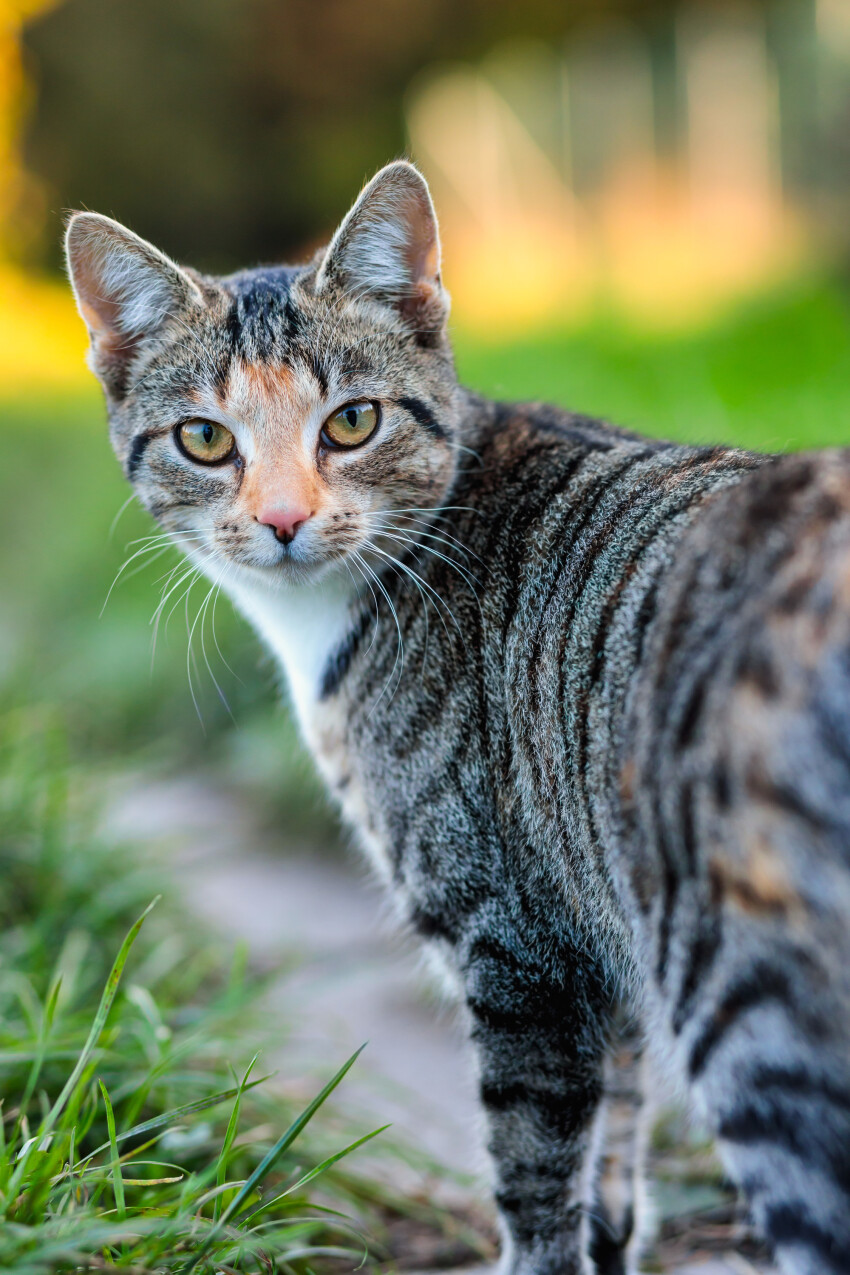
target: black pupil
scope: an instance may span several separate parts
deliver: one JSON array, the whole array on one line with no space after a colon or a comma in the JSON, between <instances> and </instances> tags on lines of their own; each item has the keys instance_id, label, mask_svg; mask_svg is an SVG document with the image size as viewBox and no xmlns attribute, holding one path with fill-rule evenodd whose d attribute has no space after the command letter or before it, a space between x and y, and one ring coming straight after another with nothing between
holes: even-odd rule
<instances>
[{"instance_id":1,"label":"black pupil","mask_svg":"<svg viewBox=\"0 0 850 1275\"><path fill-rule=\"evenodd\" d=\"M345 410L344 414L349 426L353 429L357 427L358 421L359 409L355 407L351 407Z\"/></svg>"},{"instance_id":2,"label":"black pupil","mask_svg":"<svg viewBox=\"0 0 850 1275\"><path fill-rule=\"evenodd\" d=\"M215 432L214 427L208 423L203 426L202 432L204 441L208 445L212 444Z\"/></svg>"}]
</instances>

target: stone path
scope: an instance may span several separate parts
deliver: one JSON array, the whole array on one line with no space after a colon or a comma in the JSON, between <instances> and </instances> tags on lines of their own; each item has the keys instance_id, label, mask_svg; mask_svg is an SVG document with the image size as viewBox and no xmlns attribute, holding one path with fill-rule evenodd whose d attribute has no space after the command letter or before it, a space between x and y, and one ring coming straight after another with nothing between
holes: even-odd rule
<instances>
[{"instance_id":1,"label":"stone path","mask_svg":"<svg viewBox=\"0 0 850 1275\"><path fill-rule=\"evenodd\" d=\"M285 1063L289 1076L298 1064L338 1063L366 1040L369 1045L345 1085L349 1102L355 1091L382 1122L392 1119L395 1132L466 1178L464 1187L452 1179L444 1188L448 1199L484 1197L483 1159L469 1054L450 1010L441 1004L416 955L394 929L381 893L352 855L324 854L304 845L272 846L257 828L244 804L205 777L184 778L153 787L127 784L112 805L109 833L132 838L166 838L176 846L175 868L193 908L223 934L245 940L254 959L264 963L297 953L297 965L271 994L270 1004L288 1022L300 1001L302 1026L295 1037L287 1036ZM768 1267L722 1249L723 1227L715 1227L708 1244L676 1237L660 1245L661 1268L675 1275L772 1275ZM490 1275L485 1269L468 1269L463 1275Z\"/></svg>"}]
</instances>

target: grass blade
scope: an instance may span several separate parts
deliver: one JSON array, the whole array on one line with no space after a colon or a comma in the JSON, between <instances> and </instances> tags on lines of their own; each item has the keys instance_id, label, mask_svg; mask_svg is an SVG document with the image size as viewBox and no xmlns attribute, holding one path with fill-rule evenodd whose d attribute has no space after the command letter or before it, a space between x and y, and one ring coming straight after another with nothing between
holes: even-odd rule
<instances>
[{"instance_id":1,"label":"grass blade","mask_svg":"<svg viewBox=\"0 0 850 1275\"><path fill-rule=\"evenodd\" d=\"M183 1105L138 1124L123 1132L116 1134L116 1143L153 1131L164 1128L189 1115L198 1113L235 1097L239 1087L232 1087L228 1089ZM106 1142L97 1147L74 1167L78 1169L101 1152L109 1149L110 1143ZM243 1086L243 1093L248 1091L266 1082L276 1073L271 1073Z\"/></svg>"},{"instance_id":2,"label":"grass blade","mask_svg":"<svg viewBox=\"0 0 850 1275\"><path fill-rule=\"evenodd\" d=\"M112 1153L111 1167L118 1220L123 1221L126 1217L126 1212L123 1180L115 1133L115 1124L113 1108L106 1087L101 1079L99 1083L105 1107L110 1146Z\"/></svg>"},{"instance_id":3,"label":"grass blade","mask_svg":"<svg viewBox=\"0 0 850 1275\"><path fill-rule=\"evenodd\" d=\"M244 1214L237 1220L239 1225L246 1225L258 1216L307 1184L340 1160L390 1127L388 1123L359 1138L340 1151L328 1157L284 1191L273 1198L264 1202L250 1213Z\"/></svg>"},{"instance_id":4,"label":"grass blade","mask_svg":"<svg viewBox=\"0 0 850 1275\"><path fill-rule=\"evenodd\" d=\"M259 1056L255 1054L250 1063L241 1082L238 1087L218 1163L216 1175L216 1186L222 1188L226 1180L228 1157L237 1130L241 1099L244 1087ZM223 1204L222 1191L215 1196L213 1218L214 1222L218 1222L221 1216Z\"/></svg>"},{"instance_id":5,"label":"grass blade","mask_svg":"<svg viewBox=\"0 0 850 1275\"><path fill-rule=\"evenodd\" d=\"M343 1065L335 1075L297 1118L269 1151L219 1218L210 1229L200 1247L184 1269L186 1275L195 1268L233 1216L250 1196L272 1168L280 1156L293 1142L348 1072L364 1048L364 1043Z\"/></svg>"},{"instance_id":6,"label":"grass blade","mask_svg":"<svg viewBox=\"0 0 850 1275\"><path fill-rule=\"evenodd\" d=\"M94 1051L112 1006L129 953L144 921L158 901L158 895L145 909L127 933L110 972L90 1032L71 1075L42 1123L38 1133L19 1162L11 1181L9 1189L9 1199L14 1199L25 1172L33 1146L41 1146L44 1139L50 1132L77 1085Z\"/></svg>"}]
</instances>

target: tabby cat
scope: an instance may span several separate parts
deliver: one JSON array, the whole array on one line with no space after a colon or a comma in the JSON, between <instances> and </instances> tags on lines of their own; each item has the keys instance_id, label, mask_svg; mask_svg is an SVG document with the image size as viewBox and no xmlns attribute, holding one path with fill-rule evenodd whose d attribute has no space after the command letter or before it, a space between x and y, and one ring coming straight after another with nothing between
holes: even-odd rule
<instances>
[{"instance_id":1,"label":"tabby cat","mask_svg":"<svg viewBox=\"0 0 850 1275\"><path fill-rule=\"evenodd\" d=\"M503 1270L520 1275L634 1271L647 1225L605 1161L605 1115L612 1061L633 1058L622 1026L689 1096L786 1273L850 1273L850 453L773 457L654 441L555 407L488 402L458 385L450 349L437 224L426 182L411 164L394 162L368 183L329 245L304 266L259 268L217 279L183 268L115 222L87 211L71 217L66 243L73 287L91 338L91 365L105 389L114 448L141 502L197 567L225 589L282 664L306 743L404 917L443 969L464 1005L476 1057L504 1242Z\"/></svg>"}]
</instances>

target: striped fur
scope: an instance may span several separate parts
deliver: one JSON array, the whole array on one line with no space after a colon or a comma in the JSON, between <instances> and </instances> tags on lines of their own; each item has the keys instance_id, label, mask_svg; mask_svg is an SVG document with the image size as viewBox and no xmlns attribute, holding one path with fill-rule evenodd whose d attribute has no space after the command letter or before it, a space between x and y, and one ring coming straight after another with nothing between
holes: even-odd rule
<instances>
[{"instance_id":1,"label":"striped fur","mask_svg":"<svg viewBox=\"0 0 850 1275\"><path fill-rule=\"evenodd\" d=\"M392 165L372 182L327 253L305 267L256 271L218 281L181 271L113 224L84 213L69 229L70 266L109 403L113 442L142 501L213 580L220 579L285 665L306 740L407 922L449 973L466 1007L487 1120L507 1271L528 1275L634 1270L640 1222L622 1182L613 1194L604 1133L634 1101L640 1046L691 1095L786 1273L850 1273L850 453L780 458L655 442L550 407L490 404L457 386L447 339L436 230L425 185L408 165ZM167 286L173 308L140 333L138 294L121 345L121 299L93 292L96 265L119 240ZM321 453L320 424L342 402L360 397L381 402L384 420L374 439L346 456ZM226 466L205 470L178 454L172 429L189 414L231 427L237 450ZM313 502L310 522L285 546L257 521L259 494L296 485Z\"/></svg>"}]
</instances>

